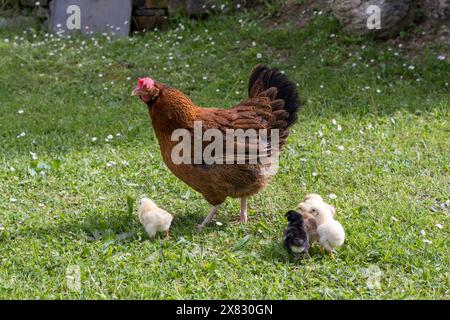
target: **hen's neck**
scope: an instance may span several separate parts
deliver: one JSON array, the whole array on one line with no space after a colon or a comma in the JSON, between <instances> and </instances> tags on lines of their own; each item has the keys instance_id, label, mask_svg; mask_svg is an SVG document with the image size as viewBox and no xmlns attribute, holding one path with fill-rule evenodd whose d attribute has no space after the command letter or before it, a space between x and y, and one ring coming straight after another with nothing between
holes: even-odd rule
<instances>
[{"instance_id":1,"label":"hen's neck","mask_svg":"<svg viewBox=\"0 0 450 320\"><path fill-rule=\"evenodd\" d=\"M171 134L175 129L186 128L192 128L194 120L196 119L198 109L188 97L178 90L173 88L165 88L161 90L158 99L153 107L149 108L149 112L152 120L152 126L154 127L156 134L160 133Z\"/></svg>"}]
</instances>

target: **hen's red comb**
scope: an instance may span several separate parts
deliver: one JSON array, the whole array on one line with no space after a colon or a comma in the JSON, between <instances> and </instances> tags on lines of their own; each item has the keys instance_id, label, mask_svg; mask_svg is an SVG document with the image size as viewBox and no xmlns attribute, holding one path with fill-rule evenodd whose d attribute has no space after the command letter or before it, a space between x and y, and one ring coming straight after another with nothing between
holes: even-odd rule
<instances>
[{"instance_id":1,"label":"hen's red comb","mask_svg":"<svg viewBox=\"0 0 450 320\"><path fill-rule=\"evenodd\" d=\"M149 89L155 86L155 83L153 79L146 77L142 78L139 78L138 81L138 87L140 88L144 88Z\"/></svg>"}]
</instances>

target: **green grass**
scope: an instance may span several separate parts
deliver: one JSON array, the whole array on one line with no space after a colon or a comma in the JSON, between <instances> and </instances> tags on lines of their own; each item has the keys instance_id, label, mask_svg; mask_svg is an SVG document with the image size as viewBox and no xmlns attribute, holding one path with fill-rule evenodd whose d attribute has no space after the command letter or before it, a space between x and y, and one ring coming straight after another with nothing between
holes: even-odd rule
<instances>
[{"instance_id":1,"label":"green grass","mask_svg":"<svg viewBox=\"0 0 450 320\"><path fill-rule=\"evenodd\" d=\"M180 20L172 29L111 41L103 37L60 39L39 33L0 31L0 298L81 299L139 298L174 299L224 298L285 299L388 299L449 298L449 207L443 204L449 197L449 149L450 63L436 58L442 48L429 46L417 60L410 61L403 49L344 34L335 19L324 15L316 18L303 29L286 26L270 29L250 14L236 13L206 21ZM245 97L248 72L259 61L285 71L299 86L303 107L281 158L280 170L267 189L250 199L250 222L242 227L229 224L238 214L240 201L228 199L215 219L224 225L213 224L200 234L194 231L194 225L202 221L210 207L202 197L173 176L163 163L145 106L129 95L138 76L147 75L181 89L200 105L229 107ZM320 193L337 208L337 217L346 229L347 239L333 261L315 246L309 259L298 262L289 261L281 244L282 233L286 225L284 213L297 205L308 192ZM162 236L150 241L138 220L136 212L137 199L144 193L175 215L171 239L165 240ZM78 265L81 275L81 291L73 290L66 283L66 270ZM379 267L380 287L369 289L366 268Z\"/></svg>"}]
</instances>

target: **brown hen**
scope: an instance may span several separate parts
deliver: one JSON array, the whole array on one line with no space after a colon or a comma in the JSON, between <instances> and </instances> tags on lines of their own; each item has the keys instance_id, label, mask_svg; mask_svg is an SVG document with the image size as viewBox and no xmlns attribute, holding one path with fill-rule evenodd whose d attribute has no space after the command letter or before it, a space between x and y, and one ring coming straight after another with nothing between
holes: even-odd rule
<instances>
[{"instance_id":1,"label":"brown hen","mask_svg":"<svg viewBox=\"0 0 450 320\"><path fill-rule=\"evenodd\" d=\"M247 197L256 194L264 188L275 173L274 167L279 152L286 141L290 127L295 121L299 106L296 85L288 80L287 76L275 69L271 69L263 65L257 65L251 72L248 88L249 96L239 104L228 109L212 108L202 108L194 104L188 97L178 90L149 78L141 78L132 94L138 97L147 104L152 124L159 143L163 160L172 173L202 195L213 207L208 215L197 228L202 229L210 222L220 205L229 197L241 199L240 222L247 223ZM211 152L212 158L199 157L198 153L192 152L196 150L194 132L194 125L201 122L201 136L209 129L216 129L215 133L222 133L221 137L224 141L222 153L219 149ZM191 160L181 163L175 161L172 154L175 147L180 144L178 140L173 141L172 134L177 129L185 129L191 136L191 152L183 150L183 158ZM226 147L226 133L232 129L254 129L258 135L233 139L228 154ZM201 157L208 146L209 141L200 141ZM265 160L258 156L265 153L269 155ZM278 133L279 138L277 143L274 133ZM262 135L266 129L267 138Z\"/></svg>"}]
</instances>

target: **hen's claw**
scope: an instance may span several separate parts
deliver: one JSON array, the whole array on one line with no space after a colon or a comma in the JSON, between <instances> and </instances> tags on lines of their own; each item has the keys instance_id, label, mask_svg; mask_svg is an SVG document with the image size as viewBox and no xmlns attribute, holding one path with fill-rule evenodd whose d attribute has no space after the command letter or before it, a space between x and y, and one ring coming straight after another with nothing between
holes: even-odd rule
<instances>
[{"instance_id":1,"label":"hen's claw","mask_svg":"<svg viewBox=\"0 0 450 320\"><path fill-rule=\"evenodd\" d=\"M196 227L197 231L201 232L205 227L205 225L201 224L197 224Z\"/></svg>"},{"instance_id":2,"label":"hen's claw","mask_svg":"<svg viewBox=\"0 0 450 320\"><path fill-rule=\"evenodd\" d=\"M196 227L199 231L203 230L205 226L209 223L210 223L214 216L220 206L220 204L215 206L213 206L208 215L201 224L197 225Z\"/></svg>"}]
</instances>

